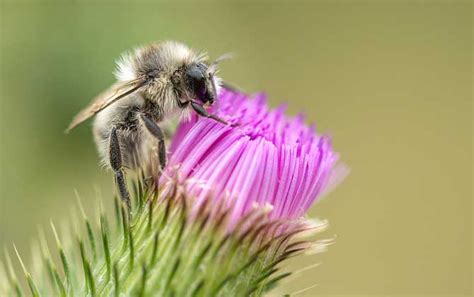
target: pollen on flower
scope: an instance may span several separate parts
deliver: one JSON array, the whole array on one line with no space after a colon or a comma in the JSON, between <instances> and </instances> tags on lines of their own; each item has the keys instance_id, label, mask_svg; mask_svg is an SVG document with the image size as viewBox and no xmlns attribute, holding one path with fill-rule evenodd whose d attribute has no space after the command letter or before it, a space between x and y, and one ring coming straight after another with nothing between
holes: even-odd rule
<instances>
[{"instance_id":1,"label":"pollen on flower","mask_svg":"<svg viewBox=\"0 0 474 297\"><path fill-rule=\"evenodd\" d=\"M265 213L269 213L273 210L274 206L267 202L263 205L258 204L260 203L254 202L253 201L252 208L253 209L260 210Z\"/></svg>"},{"instance_id":2,"label":"pollen on flower","mask_svg":"<svg viewBox=\"0 0 474 297\"><path fill-rule=\"evenodd\" d=\"M282 218L293 219L303 216L315 200L325 191L334 167L338 159L338 154L333 151L330 139L315 132L314 126L305 125L303 116L290 118L285 115L285 106L270 111L266 103L266 97L263 93L252 96L223 90L213 112L233 125L224 125L215 121L193 115L191 120L180 123L172 142L170 162L165 175L170 176L177 174L179 180L195 180L204 182L205 188L196 183L188 183L188 190L197 200L197 205L212 193L213 199L224 200L227 206L232 207L231 224L243 216L256 205L260 206L271 206L270 217L274 219ZM179 170L168 169L179 164Z\"/></svg>"}]
</instances>

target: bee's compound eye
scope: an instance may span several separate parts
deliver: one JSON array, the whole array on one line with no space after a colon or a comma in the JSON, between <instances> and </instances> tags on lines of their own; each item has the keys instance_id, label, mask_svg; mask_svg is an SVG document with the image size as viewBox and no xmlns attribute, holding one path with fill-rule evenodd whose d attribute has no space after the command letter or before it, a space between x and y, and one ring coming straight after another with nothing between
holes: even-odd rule
<instances>
[{"instance_id":1,"label":"bee's compound eye","mask_svg":"<svg viewBox=\"0 0 474 297\"><path fill-rule=\"evenodd\" d=\"M209 96L208 92L206 88L206 82L205 71L198 64L190 66L187 70L186 74L190 89L192 90L197 99L205 103L209 101Z\"/></svg>"},{"instance_id":2,"label":"bee's compound eye","mask_svg":"<svg viewBox=\"0 0 474 297\"><path fill-rule=\"evenodd\" d=\"M186 74L190 83L193 84L198 83L202 81L204 81L204 77L203 73L196 64L192 66L187 69Z\"/></svg>"}]
</instances>

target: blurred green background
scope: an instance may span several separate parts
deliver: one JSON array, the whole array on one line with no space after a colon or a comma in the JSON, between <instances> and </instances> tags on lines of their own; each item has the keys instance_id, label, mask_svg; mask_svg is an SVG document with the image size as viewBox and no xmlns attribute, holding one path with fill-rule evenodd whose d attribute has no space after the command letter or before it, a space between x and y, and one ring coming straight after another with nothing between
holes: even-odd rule
<instances>
[{"instance_id":1,"label":"blurred green background","mask_svg":"<svg viewBox=\"0 0 474 297\"><path fill-rule=\"evenodd\" d=\"M329 219L331 226L324 236L337 235L337 242L325 254L293 260L292 266L300 268L317 261L323 264L286 283L281 289L281 293L290 293L309 286L319 285L305 292L308 296L343 295L470 295L472 291L472 84L472 3L451 1L313 2L211 3L165 3L139 2L115 4L85 1L53 2L2 1L1 6L0 41L1 100L0 145L1 174L0 181L0 246L16 243L22 253L29 253L28 245L35 236L38 225L47 226L50 219L60 222L68 218L75 204L74 189L78 191L89 210L95 205L97 188L105 197L113 191L111 175L99 168L88 122L69 135L62 134L72 116L96 94L113 82L114 61L123 51L145 43L163 39L181 40L198 49L206 49L213 58L228 51L236 53L236 59L223 64L222 76L250 91L264 90L269 93L272 107L288 101L290 114L305 111L309 122L316 122L319 130L333 136L335 146L351 169L351 174L338 189L312 208L311 215Z\"/></svg>"}]
</instances>

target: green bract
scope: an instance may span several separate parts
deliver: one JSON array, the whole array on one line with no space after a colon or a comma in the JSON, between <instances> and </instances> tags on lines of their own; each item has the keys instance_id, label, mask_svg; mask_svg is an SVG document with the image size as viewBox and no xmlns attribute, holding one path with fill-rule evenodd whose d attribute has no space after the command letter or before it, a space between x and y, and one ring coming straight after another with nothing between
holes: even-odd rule
<instances>
[{"instance_id":1,"label":"green bract","mask_svg":"<svg viewBox=\"0 0 474 297\"><path fill-rule=\"evenodd\" d=\"M84 213L77 223L73 242L62 242L53 224L52 230L56 239L56 255L52 255L43 238L39 248L41 256L33 260L41 262L39 275L32 277L16 252L21 265L25 282L34 296L259 296L272 288L282 279L291 274L279 271L279 264L284 260L300 253L315 243L305 240L295 240L295 235L314 228L302 221L289 221L268 219L268 209L256 208L240 219L237 225L231 229L227 225L230 209L220 205L211 204L212 199L208 199L192 212L193 197L189 197L181 186L175 183L172 189L165 194L147 188L140 178L134 184L134 201L131 213L116 199L115 217L112 225L102 210L100 212L99 227L95 228ZM22 281L17 278L10 256L6 253L5 276L0 278L5 287L0 295L21 296L25 294Z\"/></svg>"}]
</instances>

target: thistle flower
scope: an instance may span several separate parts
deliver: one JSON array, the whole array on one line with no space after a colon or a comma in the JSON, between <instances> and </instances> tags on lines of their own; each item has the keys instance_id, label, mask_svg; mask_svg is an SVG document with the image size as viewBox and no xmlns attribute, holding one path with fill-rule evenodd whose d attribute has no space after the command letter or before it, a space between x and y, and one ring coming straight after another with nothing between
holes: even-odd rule
<instances>
[{"instance_id":1,"label":"thistle flower","mask_svg":"<svg viewBox=\"0 0 474 297\"><path fill-rule=\"evenodd\" d=\"M172 142L169 166L160 177L155 177L158 187L152 186L140 173L133 181L133 200L131 214L127 213L127 207L115 198L115 217L112 226L101 206L97 222L90 220L79 204L82 219L72 222L70 231L59 234L51 223L56 246L55 257L43 235L36 249L41 256L33 257L33 267L38 267L39 273L30 272L15 248L24 279L18 278L8 251L4 257L5 266L0 271L0 296L22 295L27 286L33 296L261 296L292 273L280 271L281 263L286 259L307 251L317 252L330 242L299 237L321 231L326 224L322 221L301 219L313 202L329 189L336 175L333 167L339 156L332 151L329 139L314 132L314 128L305 126L301 116L291 119L285 117L283 107L269 112L264 94L249 98L243 94L223 91L220 97L220 106L214 112L232 124L227 126L205 119L194 117L180 124Z\"/></svg>"},{"instance_id":2,"label":"thistle flower","mask_svg":"<svg viewBox=\"0 0 474 297\"><path fill-rule=\"evenodd\" d=\"M266 95L260 94L251 99L245 95L223 90L220 97L218 115L233 125L225 126L210 119L194 117L189 121L181 123L173 140L171 148L172 153L167 175L172 176L175 169L181 181L188 180L188 192L197 198L198 203L210 195L217 200L224 199L227 206L232 205L232 224L256 205L272 207L270 218L297 218L305 214L309 207L327 188L333 175L333 167L339 155L332 151L330 138L316 134L313 126L309 127L305 125L303 115L290 119L284 115L284 106L270 112L266 103Z\"/></svg>"}]
</instances>

